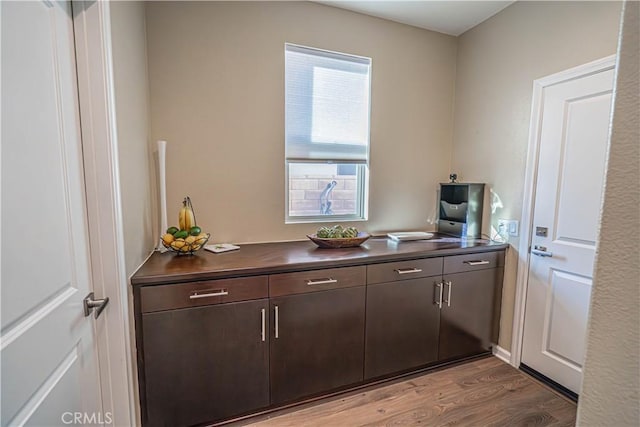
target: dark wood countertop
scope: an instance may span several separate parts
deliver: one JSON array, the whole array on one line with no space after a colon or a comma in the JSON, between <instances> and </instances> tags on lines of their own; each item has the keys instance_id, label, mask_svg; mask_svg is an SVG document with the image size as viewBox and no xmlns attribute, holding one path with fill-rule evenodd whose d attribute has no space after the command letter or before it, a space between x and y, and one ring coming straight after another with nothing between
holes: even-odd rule
<instances>
[{"instance_id":1,"label":"dark wood countertop","mask_svg":"<svg viewBox=\"0 0 640 427\"><path fill-rule=\"evenodd\" d=\"M433 239L398 243L384 237L373 237L359 247L342 249L320 249L310 241L277 242L273 243L243 244L239 250L217 254L202 250L191 256L179 256L173 253L154 253L132 277L131 282L133 286L152 285L243 276L248 276L334 267L361 265L377 262L502 250L506 249L509 245L478 239L468 240L436 235Z\"/></svg>"}]
</instances>

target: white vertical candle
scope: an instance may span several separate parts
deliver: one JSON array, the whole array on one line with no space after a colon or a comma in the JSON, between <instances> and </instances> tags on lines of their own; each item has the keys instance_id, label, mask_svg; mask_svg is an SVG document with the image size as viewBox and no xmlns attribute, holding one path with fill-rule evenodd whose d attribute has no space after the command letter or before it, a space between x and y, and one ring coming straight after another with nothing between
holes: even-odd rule
<instances>
[{"instance_id":1,"label":"white vertical candle","mask_svg":"<svg viewBox=\"0 0 640 427\"><path fill-rule=\"evenodd\" d=\"M167 218L166 186L166 148L167 142L164 140L157 140L158 156L158 171L160 203L160 236L164 235L168 227ZM162 252L166 251L166 249L159 241L158 249Z\"/></svg>"}]
</instances>

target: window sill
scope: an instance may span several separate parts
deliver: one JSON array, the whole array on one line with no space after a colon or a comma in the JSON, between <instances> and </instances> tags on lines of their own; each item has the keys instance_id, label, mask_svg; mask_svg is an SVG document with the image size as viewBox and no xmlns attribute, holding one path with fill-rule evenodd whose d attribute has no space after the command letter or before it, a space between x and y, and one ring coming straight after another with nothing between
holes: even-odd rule
<instances>
[{"instance_id":1,"label":"window sill","mask_svg":"<svg viewBox=\"0 0 640 427\"><path fill-rule=\"evenodd\" d=\"M334 216L320 216L316 217L285 218L285 224L317 223L328 223L351 222L365 222L369 219L365 217L353 216L348 217Z\"/></svg>"}]
</instances>

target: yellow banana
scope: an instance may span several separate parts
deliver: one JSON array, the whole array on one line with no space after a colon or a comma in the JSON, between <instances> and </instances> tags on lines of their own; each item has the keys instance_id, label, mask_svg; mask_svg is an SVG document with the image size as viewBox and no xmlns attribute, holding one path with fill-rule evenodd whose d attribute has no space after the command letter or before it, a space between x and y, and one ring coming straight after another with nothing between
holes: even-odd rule
<instances>
[{"instance_id":1,"label":"yellow banana","mask_svg":"<svg viewBox=\"0 0 640 427\"><path fill-rule=\"evenodd\" d=\"M185 230L186 210L186 205L183 201L183 205L179 212L179 214L178 225L180 230Z\"/></svg>"},{"instance_id":2,"label":"yellow banana","mask_svg":"<svg viewBox=\"0 0 640 427\"><path fill-rule=\"evenodd\" d=\"M179 212L179 217L178 222L180 230L189 230L196 225L195 215L193 209L189 196L183 200L183 205Z\"/></svg>"}]
</instances>

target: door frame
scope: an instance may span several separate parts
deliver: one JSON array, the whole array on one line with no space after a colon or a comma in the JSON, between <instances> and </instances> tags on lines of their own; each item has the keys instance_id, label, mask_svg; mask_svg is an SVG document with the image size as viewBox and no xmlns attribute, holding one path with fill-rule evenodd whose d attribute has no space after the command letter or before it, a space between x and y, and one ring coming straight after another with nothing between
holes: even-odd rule
<instances>
[{"instance_id":1,"label":"door frame","mask_svg":"<svg viewBox=\"0 0 640 427\"><path fill-rule=\"evenodd\" d=\"M512 333L512 342L510 360L511 365L518 368L521 362L524 330L524 319L530 261L531 234L533 229L533 216L539 159L540 134L541 130L545 89L554 85L584 77L615 68L617 55L614 54L579 66L538 79L533 82L533 91L530 126L523 196L523 204L521 216L521 237L518 247L518 258L515 299Z\"/></svg>"},{"instance_id":2,"label":"door frame","mask_svg":"<svg viewBox=\"0 0 640 427\"><path fill-rule=\"evenodd\" d=\"M111 412L112 425L140 425L137 402L134 347L131 330L132 321L129 299L129 289L126 273L123 238L123 224L119 176L111 36L110 7L109 2L97 1L72 1L82 142L83 152L90 255L93 287L97 297L109 296L111 305L102 313L103 321L96 324L96 338L104 413Z\"/></svg>"}]
</instances>

